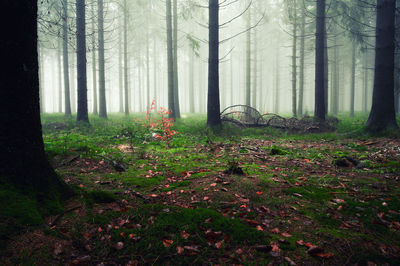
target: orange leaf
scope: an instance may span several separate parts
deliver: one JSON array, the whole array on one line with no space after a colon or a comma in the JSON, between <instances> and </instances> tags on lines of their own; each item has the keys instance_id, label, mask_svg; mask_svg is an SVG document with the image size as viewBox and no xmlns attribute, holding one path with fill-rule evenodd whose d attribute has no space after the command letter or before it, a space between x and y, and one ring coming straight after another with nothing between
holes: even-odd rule
<instances>
[{"instance_id":1,"label":"orange leaf","mask_svg":"<svg viewBox=\"0 0 400 266\"><path fill-rule=\"evenodd\" d=\"M305 242L302 240L298 240L295 242L301 246L305 245Z\"/></svg>"},{"instance_id":2,"label":"orange leaf","mask_svg":"<svg viewBox=\"0 0 400 266\"><path fill-rule=\"evenodd\" d=\"M182 254L184 252L184 248L180 246L176 246L178 247L176 249L178 254Z\"/></svg>"},{"instance_id":3,"label":"orange leaf","mask_svg":"<svg viewBox=\"0 0 400 266\"><path fill-rule=\"evenodd\" d=\"M288 233L282 233L280 234L284 237L292 237L292 235Z\"/></svg>"},{"instance_id":4,"label":"orange leaf","mask_svg":"<svg viewBox=\"0 0 400 266\"><path fill-rule=\"evenodd\" d=\"M259 191L257 191L256 194L258 195L262 195L263 193Z\"/></svg>"},{"instance_id":5,"label":"orange leaf","mask_svg":"<svg viewBox=\"0 0 400 266\"><path fill-rule=\"evenodd\" d=\"M332 253L318 253L315 255L322 258L326 258L327 259L332 257L335 255Z\"/></svg>"}]
</instances>

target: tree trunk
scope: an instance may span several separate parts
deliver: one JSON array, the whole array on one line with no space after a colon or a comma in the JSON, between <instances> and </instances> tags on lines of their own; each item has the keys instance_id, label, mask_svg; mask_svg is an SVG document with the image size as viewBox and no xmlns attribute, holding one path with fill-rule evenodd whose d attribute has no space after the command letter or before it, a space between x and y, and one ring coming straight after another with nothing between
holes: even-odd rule
<instances>
[{"instance_id":1,"label":"tree trunk","mask_svg":"<svg viewBox=\"0 0 400 266\"><path fill-rule=\"evenodd\" d=\"M95 5L93 5L92 8L92 27L93 29L91 43L92 41L92 79L93 99L93 113L94 115L98 115L98 105L97 86L97 74L96 61L97 63L96 56L96 45L95 26L95 8L94 10Z\"/></svg>"},{"instance_id":2,"label":"tree trunk","mask_svg":"<svg viewBox=\"0 0 400 266\"><path fill-rule=\"evenodd\" d=\"M325 114L327 114L328 110L328 101L329 77L329 66L328 53L327 34L326 27L325 25L324 31L325 35L324 33L324 87L325 93L324 91L325 105Z\"/></svg>"},{"instance_id":3,"label":"tree trunk","mask_svg":"<svg viewBox=\"0 0 400 266\"><path fill-rule=\"evenodd\" d=\"M256 108L257 110L257 96L258 98L257 92L258 94L257 87L257 71L258 53L257 48L258 50L257 43L257 28L255 28L254 31L254 36L253 40L254 44L254 48L253 55L254 53L253 60L253 74L252 93L252 107Z\"/></svg>"},{"instance_id":4,"label":"tree trunk","mask_svg":"<svg viewBox=\"0 0 400 266\"><path fill-rule=\"evenodd\" d=\"M331 98L331 112L335 115L339 114L338 113L338 107L339 89L339 85L338 78L339 74L338 67L338 63L339 59L338 55L337 38L337 34L336 27L335 25L334 35L335 33L334 39L333 50L333 54L332 73L332 77Z\"/></svg>"},{"instance_id":5,"label":"tree trunk","mask_svg":"<svg viewBox=\"0 0 400 266\"><path fill-rule=\"evenodd\" d=\"M106 94L105 81L105 65L104 52L105 54L104 47L104 20L103 15L104 17L103 4L103 0L98 0L98 38L99 46L98 50L99 56L99 117L103 118L107 118Z\"/></svg>"},{"instance_id":6,"label":"tree trunk","mask_svg":"<svg viewBox=\"0 0 400 266\"><path fill-rule=\"evenodd\" d=\"M149 48L150 50L149 31L148 16L146 16L146 89L146 109L149 110L151 105L150 88L150 55Z\"/></svg>"},{"instance_id":7,"label":"tree trunk","mask_svg":"<svg viewBox=\"0 0 400 266\"><path fill-rule=\"evenodd\" d=\"M154 36L153 43L153 88L155 103L155 109L158 110L158 107L160 103L158 102L157 83L157 63L158 65L157 59L158 55L157 52L157 48L156 39Z\"/></svg>"},{"instance_id":8,"label":"tree trunk","mask_svg":"<svg viewBox=\"0 0 400 266\"><path fill-rule=\"evenodd\" d=\"M275 62L275 88L274 107L274 113L277 114L279 113L280 91L280 70L279 72L280 64L280 45L280 37L278 32L277 40L276 49L277 47Z\"/></svg>"},{"instance_id":9,"label":"tree trunk","mask_svg":"<svg viewBox=\"0 0 400 266\"><path fill-rule=\"evenodd\" d=\"M174 101L175 109L174 107L175 114L175 118L180 118L181 116L180 112L179 95L179 87L178 66L178 17L177 4L177 0L173 0L173 25L174 23L173 32L173 60L174 88Z\"/></svg>"},{"instance_id":10,"label":"tree trunk","mask_svg":"<svg viewBox=\"0 0 400 266\"><path fill-rule=\"evenodd\" d=\"M124 112L124 101L123 96L124 92L123 83L123 45L122 47L123 39L123 26L123 22L119 18L119 22L118 37L119 38L118 45L119 56L118 59L118 64L119 84L118 82L119 90L119 112L122 113Z\"/></svg>"},{"instance_id":11,"label":"tree trunk","mask_svg":"<svg viewBox=\"0 0 400 266\"><path fill-rule=\"evenodd\" d=\"M363 71L363 113L367 113L368 105L368 89L369 85L368 82L369 78L368 71L368 50L369 49L365 48L363 54L363 66L364 64Z\"/></svg>"},{"instance_id":12,"label":"tree trunk","mask_svg":"<svg viewBox=\"0 0 400 266\"><path fill-rule=\"evenodd\" d=\"M125 111L125 115L129 115L129 95L128 76L129 76L128 71L128 46L127 39L128 29L127 31L128 25L128 17L127 0L124 0L124 24L123 28L124 34L124 79L124 85Z\"/></svg>"},{"instance_id":13,"label":"tree trunk","mask_svg":"<svg viewBox=\"0 0 400 266\"><path fill-rule=\"evenodd\" d=\"M395 40L395 14L396 0L379 0L377 6L376 37L375 72L372 105L371 111L366 126L368 131L375 133L379 133L389 129L398 129L395 116L394 99L394 74Z\"/></svg>"},{"instance_id":14,"label":"tree trunk","mask_svg":"<svg viewBox=\"0 0 400 266\"><path fill-rule=\"evenodd\" d=\"M213 127L221 125L220 112L219 85L219 0L209 0L209 45L208 78L208 90L207 113L207 124L209 127Z\"/></svg>"},{"instance_id":15,"label":"tree trunk","mask_svg":"<svg viewBox=\"0 0 400 266\"><path fill-rule=\"evenodd\" d=\"M325 117L326 113L325 108L325 80L324 82L325 74L325 52L324 54L325 46L325 41L324 43L325 35L325 8L326 4L325 0L317 0L317 11L316 34L316 50L315 57L316 55L315 72L315 106L314 115L316 120L321 121L325 121Z\"/></svg>"},{"instance_id":16,"label":"tree trunk","mask_svg":"<svg viewBox=\"0 0 400 266\"><path fill-rule=\"evenodd\" d=\"M57 57L58 63L57 61L58 67L58 85L59 89L58 98L58 112L61 113L62 113L62 73L62 41L59 37L58 40L57 53Z\"/></svg>"},{"instance_id":17,"label":"tree trunk","mask_svg":"<svg viewBox=\"0 0 400 266\"><path fill-rule=\"evenodd\" d=\"M245 105L250 106L251 106L251 32L250 28L251 26L251 9L248 10L247 24L246 43L246 88L245 101Z\"/></svg>"},{"instance_id":18,"label":"tree trunk","mask_svg":"<svg viewBox=\"0 0 400 266\"><path fill-rule=\"evenodd\" d=\"M166 13L167 35L167 52L168 74L168 108L170 112L169 117L175 120L176 118L174 96L174 67L173 52L172 29L172 23L171 4L171 0L166 0Z\"/></svg>"},{"instance_id":19,"label":"tree trunk","mask_svg":"<svg viewBox=\"0 0 400 266\"><path fill-rule=\"evenodd\" d=\"M76 65L76 53L74 50L72 55L70 64L71 72L71 81L70 79L71 87L71 109L72 113L76 113L76 82L77 84L76 75L76 70L77 72Z\"/></svg>"},{"instance_id":20,"label":"tree trunk","mask_svg":"<svg viewBox=\"0 0 400 266\"><path fill-rule=\"evenodd\" d=\"M59 200L59 196L68 196L72 194L71 190L56 174L47 160L44 150L40 117L38 62L37 29L37 1L19 0L21 1L0 1L0 10L7 10L7 21L13 27L4 27L2 32L6 38L0 38L0 49L2 53L2 68L0 80L0 119L1 128L0 133L0 181L11 183L24 191L28 195L37 197L40 203L46 203ZM18 76L18 82L15 81Z\"/></svg>"},{"instance_id":21,"label":"tree trunk","mask_svg":"<svg viewBox=\"0 0 400 266\"><path fill-rule=\"evenodd\" d=\"M351 80L350 99L350 116L353 117L354 117L354 113L355 95L355 79L356 61L356 45L354 41L352 43L352 57L351 76Z\"/></svg>"},{"instance_id":22,"label":"tree trunk","mask_svg":"<svg viewBox=\"0 0 400 266\"><path fill-rule=\"evenodd\" d=\"M296 107L297 99L297 11L296 0L294 0L294 14L293 29L292 36L293 34L292 55L292 109L293 117L297 117L297 105Z\"/></svg>"},{"instance_id":23,"label":"tree trunk","mask_svg":"<svg viewBox=\"0 0 400 266\"><path fill-rule=\"evenodd\" d=\"M68 27L67 23L68 13L68 0L63 0L63 52L63 56L64 88L64 97L65 115L67 116L71 116L71 109L70 88L69 72L68 45Z\"/></svg>"},{"instance_id":24,"label":"tree trunk","mask_svg":"<svg viewBox=\"0 0 400 266\"><path fill-rule=\"evenodd\" d=\"M190 52L189 58L190 62L189 60L189 109L190 113L194 113L195 112L194 93L194 51L189 48L189 54Z\"/></svg>"},{"instance_id":25,"label":"tree trunk","mask_svg":"<svg viewBox=\"0 0 400 266\"><path fill-rule=\"evenodd\" d=\"M298 111L298 115L301 116L303 115L304 93L304 85L305 81L304 77L305 77L304 73L305 69L305 9L303 2L302 4L302 8L301 27L300 32L301 30L300 45L300 56L299 77L299 90Z\"/></svg>"},{"instance_id":26,"label":"tree trunk","mask_svg":"<svg viewBox=\"0 0 400 266\"><path fill-rule=\"evenodd\" d=\"M88 116L87 97L87 76L86 53L86 34L85 5L85 0L76 0L77 26L77 76L78 96L78 100L77 121L89 122Z\"/></svg>"},{"instance_id":27,"label":"tree trunk","mask_svg":"<svg viewBox=\"0 0 400 266\"><path fill-rule=\"evenodd\" d=\"M44 94L44 77L43 73L44 65L44 61L42 48L39 45L38 49L39 57L39 93L40 109L40 113L45 113L45 106L44 101L45 103Z\"/></svg>"}]
</instances>

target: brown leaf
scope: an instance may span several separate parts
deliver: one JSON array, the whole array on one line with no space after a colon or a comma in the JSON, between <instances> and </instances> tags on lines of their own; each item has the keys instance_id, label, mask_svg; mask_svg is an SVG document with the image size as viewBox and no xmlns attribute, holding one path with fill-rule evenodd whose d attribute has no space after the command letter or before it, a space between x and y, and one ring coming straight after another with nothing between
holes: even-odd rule
<instances>
[{"instance_id":1,"label":"brown leaf","mask_svg":"<svg viewBox=\"0 0 400 266\"><path fill-rule=\"evenodd\" d=\"M270 253L272 256L277 257L280 255L280 251L281 251L278 245L274 243L271 244L272 249Z\"/></svg>"},{"instance_id":2,"label":"brown leaf","mask_svg":"<svg viewBox=\"0 0 400 266\"><path fill-rule=\"evenodd\" d=\"M288 233L284 233L286 232L280 234L284 237L292 237L292 235Z\"/></svg>"},{"instance_id":3,"label":"brown leaf","mask_svg":"<svg viewBox=\"0 0 400 266\"><path fill-rule=\"evenodd\" d=\"M195 252L200 252L198 248L200 247L196 245L191 245L193 246L184 246L184 249Z\"/></svg>"},{"instance_id":4,"label":"brown leaf","mask_svg":"<svg viewBox=\"0 0 400 266\"><path fill-rule=\"evenodd\" d=\"M326 258L327 259L332 257L335 255L332 253L318 253L315 255L322 258Z\"/></svg>"},{"instance_id":5,"label":"brown leaf","mask_svg":"<svg viewBox=\"0 0 400 266\"><path fill-rule=\"evenodd\" d=\"M302 240L297 240L296 243L301 246L305 245L305 242Z\"/></svg>"},{"instance_id":6,"label":"brown leaf","mask_svg":"<svg viewBox=\"0 0 400 266\"><path fill-rule=\"evenodd\" d=\"M116 250L120 250L124 248L124 243L122 242L117 242L114 247Z\"/></svg>"},{"instance_id":7,"label":"brown leaf","mask_svg":"<svg viewBox=\"0 0 400 266\"><path fill-rule=\"evenodd\" d=\"M176 246L178 247L176 249L178 254L182 254L184 252L184 248L180 246Z\"/></svg>"},{"instance_id":8,"label":"brown leaf","mask_svg":"<svg viewBox=\"0 0 400 266\"><path fill-rule=\"evenodd\" d=\"M182 231L181 233L181 237L185 239L189 239L187 238L191 235L186 232L187 231Z\"/></svg>"},{"instance_id":9,"label":"brown leaf","mask_svg":"<svg viewBox=\"0 0 400 266\"><path fill-rule=\"evenodd\" d=\"M173 243L175 241L171 240L165 239L163 241L163 245L166 247L170 247Z\"/></svg>"},{"instance_id":10,"label":"brown leaf","mask_svg":"<svg viewBox=\"0 0 400 266\"><path fill-rule=\"evenodd\" d=\"M274 228L269 231L272 233L276 233L277 235L280 231L279 228Z\"/></svg>"},{"instance_id":11,"label":"brown leaf","mask_svg":"<svg viewBox=\"0 0 400 266\"><path fill-rule=\"evenodd\" d=\"M216 248L219 249L222 247L223 241L218 241L220 242L216 242L215 245Z\"/></svg>"}]
</instances>

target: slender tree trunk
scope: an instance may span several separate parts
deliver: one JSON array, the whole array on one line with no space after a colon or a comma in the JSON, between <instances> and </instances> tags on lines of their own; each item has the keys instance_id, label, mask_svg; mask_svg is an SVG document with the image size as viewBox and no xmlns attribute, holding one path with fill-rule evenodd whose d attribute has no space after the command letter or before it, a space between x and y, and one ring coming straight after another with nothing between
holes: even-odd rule
<instances>
[{"instance_id":1,"label":"slender tree trunk","mask_svg":"<svg viewBox=\"0 0 400 266\"><path fill-rule=\"evenodd\" d=\"M325 84L324 80L325 74L325 52L324 54L325 46L325 41L324 43L325 35L325 7L326 5L325 0L317 0L317 11L316 34L316 50L315 57L316 55L315 80L315 108L314 115L317 120L321 121L325 121L325 113L326 115L325 106Z\"/></svg>"},{"instance_id":2,"label":"slender tree trunk","mask_svg":"<svg viewBox=\"0 0 400 266\"><path fill-rule=\"evenodd\" d=\"M207 114L207 124L209 127L213 127L221 125L220 112L219 84L219 0L209 0L209 55L208 78L208 91Z\"/></svg>"},{"instance_id":3,"label":"slender tree trunk","mask_svg":"<svg viewBox=\"0 0 400 266\"><path fill-rule=\"evenodd\" d=\"M305 10L304 3L302 3L302 9L301 7L302 13L301 20L301 24L300 35L301 33L300 42L300 56L299 77L299 98L298 103L299 101L298 108L298 112L299 116L303 116L304 93L305 74L304 76L305 69L305 19Z\"/></svg>"},{"instance_id":4,"label":"slender tree trunk","mask_svg":"<svg viewBox=\"0 0 400 266\"><path fill-rule=\"evenodd\" d=\"M337 115L338 113L338 100L339 96L338 77L339 73L338 68L338 62L339 58L338 55L337 38L337 34L336 27L335 25L334 34L333 52L332 73L332 81L331 94L330 109L332 114Z\"/></svg>"},{"instance_id":5,"label":"slender tree trunk","mask_svg":"<svg viewBox=\"0 0 400 266\"><path fill-rule=\"evenodd\" d=\"M257 39L257 28L255 28L254 31L254 36L253 40L254 44L254 50L253 55L254 53L253 69L253 75L252 94L252 107L257 108L257 99L258 95L257 86L257 76L258 78L257 71L258 54Z\"/></svg>"},{"instance_id":6,"label":"slender tree trunk","mask_svg":"<svg viewBox=\"0 0 400 266\"><path fill-rule=\"evenodd\" d=\"M280 37L278 32L277 43L277 48L275 62L275 88L274 107L274 113L277 114L279 113L280 92L280 48Z\"/></svg>"},{"instance_id":7,"label":"slender tree trunk","mask_svg":"<svg viewBox=\"0 0 400 266\"><path fill-rule=\"evenodd\" d=\"M39 57L39 91L40 109L40 113L45 113L45 103L44 105L45 100L43 90L44 92L44 78L43 74L44 64L43 52L41 47L39 45L38 49Z\"/></svg>"},{"instance_id":8,"label":"slender tree trunk","mask_svg":"<svg viewBox=\"0 0 400 266\"><path fill-rule=\"evenodd\" d=\"M178 17L177 4L177 0L173 0L173 25L174 23L173 32L173 63L174 71L173 69L174 79L174 102L175 108L174 107L176 119L181 117L180 111L179 96L179 87L178 66Z\"/></svg>"},{"instance_id":9,"label":"slender tree trunk","mask_svg":"<svg viewBox=\"0 0 400 266\"><path fill-rule=\"evenodd\" d=\"M97 63L96 56L96 45L95 26L95 5L93 5L92 10L92 26L93 30L91 38L92 46L92 78L93 98L93 113L94 115L98 115L98 105L97 86L97 74L96 61Z\"/></svg>"},{"instance_id":10,"label":"slender tree trunk","mask_svg":"<svg viewBox=\"0 0 400 266\"><path fill-rule=\"evenodd\" d=\"M68 0L63 0L63 51L63 55L64 87L64 99L65 115L67 116L71 116L71 104L70 93L69 66L68 39L68 27L67 23L68 19Z\"/></svg>"},{"instance_id":11,"label":"slender tree trunk","mask_svg":"<svg viewBox=\"0 0 400 266\"><path fill-rule=\"evenodd\" d=\"M250 28L251 26L251 9L248 10L247 24L246 43L246 88L245 101L245 105L250 106L251 106L251 32Z\"/></svg>"},{"instance_id":12,"label":"slender tree trunk","mask_svg":"<svg viewBox=\"0 0 400 266\"><path fill-rule=\"evenodd\" d=\"M327 34L326 27L325 25L324 34L325 32L324 37L324 87L325 93L324 91L325 103L325 114L327 114L328 110L328 95L329 85L329 66L328 53Z\"/></svg>"},{"instance_id":13,"label":"slender tree trunk","mask_svg":"<svg viewBox=\"0 0 400 266\"><path fill-rule=\"evenodd\" d=\"M233 52L231 53L230 64L230 105L234 105L234 87L233 83L234 85L233 67Z\"/></svg>"},{"instance_id":14,"label":"slender tree trunk","mask_svg":"<svg viewBox=\"0 0 400 266\"><path fill-rule=\"evenodd\" d=\"M395 14L396 0L380 0L377 5L376 36L375 72L372 105L371 111L366 126L368 131L376 133L382 132L388 129L398 129L395 116L394 99L394 74L395 40Z\"/></svg>"},{"instance_id":15,"label":"slender tree trunk","mask_svg":"<svg viewBox=\"0 0 400 266\"><path fill-rule=\"evenodd\" d=\"M138 63L138 93L139 103L138 101L139 112L140 112L144 111L143 106L143 94L142 77L142 62L139 56Z\"/></svg>"},{"instance_id":16,"label":"slender tree trunk","mask_svg":"<svg viewBox=\"0 0 400 266\"><path fill-rule=\"evenodd\" d=\"M119 19L120 27L118 35L119 39L118 46L119 55L118 62L119 84L118 82L119 88L119 112L122 113L124 112L124 98L123 96L124 92L123 69L123 44L123 23L122 19ZM123 16L123 10L121 15Z\"/></svg>"},{"instance_id":17,"label":"slender tree trunk","mask_svg":"<svg viewBox=\"0 0 400 266\"><path fill-rule=\"evenodd\" d=\"M62 113L62 93L63 95L62 88L63 90L62 85L62 41L59 37L58 42L57 50L58 68L58 84L59 88L58 99L58 112L61 113Z\"/></svg>"},{"instance_id":18,"label":"slender tree trunk","mask_svg":"<svg viewBox=\"0 0 400 266\"><path fill-rule=\"evenodd\" d=\"M151 103L150 90L150 54L149 50L150 45L149 36L149 29L148 16L146 16L146 59L146 92L146 109L149 110L150 108Z\"/></svg>"},{"instance_id":19,"label":"slender tree trunk","mask_svg":"<svg viewBox=\"0 0 400 266\"><path fill-rule=\"evenodd\" d=\"M356 46L355 42L352 42L352 57L351 76L351 80L350 99L350 116L353 117L354 117L354 113L355 97L355 79L356 61Z\"/></svg>"},{"instance_id":20,"label":"slender tree trunk","mask_svg":"<svg viewBox=\"0 0 400 266\"><path fill-rule=\"evenodd\" d=\"M173 52L172 29L172 23L171 4L171 0L166 0L166 13L167 35L167 52L168 74L168 108L170 111L169 118L171 118L175 120L177 118L175 110L175 105L174 98L175 100L174 91L174 67Z\"/></svg>"},{"instance_id":21,"label":"slender tree trunk","mask_svg":"<svg viewBox=\"0 0 400 266\"><path fill-rule=\"evenodd\" d=\"M125 115L129 115L129 95L128 76L129 76L128 71L128 44L127 40L128 30L127 31L128 25L128 17L127 0L124 0L124 7L123 5L124 11L123 17L124 21L123 30L124 31L123 35L124 43L124 85L125 111Z\"/></svg>"},{"instance_id":22,"label":"slender tree trunk","mask_svg":"<svg viewBox=\"0 0 400 266\"><path fill-rule=\"evenodd\" d=\"M194 52L193 50L189 48L189 54L190 52L189 58L190 62L189 60L189 109L190 113L194 113L195 112L194 93Z\"/></svg>"},{"instance_id":23,"label":"slender tree trunk","mask_svg":"<svg viewBox=\"0 0 400 266\"><path fill-rule=\"evenodd\" d=\"M155 109L158 110L159 103L158 101L157 82L157 63L158 65L157 58L158 57L157 50L156 39L154 36L153 43L153 87L155 103Z\"/></svg>"},{"instance_id":24,"label":"slender tree trunk","mask_svg":"<svg viewBox=\"0 0 400 266\"><path fill-rule=\"evenodd\" d=\"M88 116L87 97L87 77L86 54L86 34L85 5L85 0L76 0L77 26L77 76L78 96L78 100L77 121L89 122Z\"/></svg>"},{"instance_id":25,"label":"slender tree trunk","mask_svg":"<svg viewBox=\"0 0 400 266\"><path fill-rule=\"evenodd\" d=\"M364 64L363 71L363 91L363 113L367 113L368 105L368 86L369 88L368 79L369 79L368 74L368 50L369 49L365 48L363 54L363 66Z\"/></svg>"},{"instance_id":26,"label":"slender tree trunk","mask_svg":"<svg viewBox=\"0 0 400 266\"><path fill-rule=\"evenodd\" d=\"M292 33L293 37L292 54L292 112L294 117L297 117L297 105L296 107L297 99L297 7L296 0L294 0L294 12L293 31Z\"/></svg>"},{"instance_id":27,"label":"slender tree trunk","mask_svg":"<svg viewBox=\"0 0 400 266\"><path fill-rule=\"evenodd\" d=\"M104 19L103 0L98 0L98 38L99 46L98 50L99 56L99 117L103 118L107 118L106 92L105 83L105 63L104 52L105 54L104 47Z\"/></svg>"},{"instance_id":28,"label":"slender tree trunk","mask_svg":"<svg viewBox=\"0 0 400 266\"><path fill-rule=\"evenodd\" d=\"M76 70L77 72L76 65L76 52L73 52L71 59L71 65L70 63L71 73L71 82L70 80L71 86L71 107L72 113L76 113L76 82L77 84L76 75Z\"/></svg>"}]
</instances>

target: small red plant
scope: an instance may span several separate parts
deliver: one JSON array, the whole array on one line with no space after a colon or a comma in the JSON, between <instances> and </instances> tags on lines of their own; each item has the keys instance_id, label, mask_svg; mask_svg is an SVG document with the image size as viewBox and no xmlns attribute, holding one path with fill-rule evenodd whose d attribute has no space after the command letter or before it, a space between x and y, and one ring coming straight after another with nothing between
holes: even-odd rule
<instances>
[{"instance_id":1,"label":"small red plant","mask_svg":"<svg viewBox=\"0 0 400 266\"><path fill-rule=\"evenodd\" d=\"M172 112L162 107L160 107L156 114L158 116L154 116L155 110L156 109L155 104L155 100L154 98L149 108L146 112L146 116L145 121L142 121L142 125L148 129L155 132L152 137L162 140L166 140L168 141L175 135L179 133L176 131L171 129L175 121L171 118L166 118Z\"/></svg>"}]
</instances>

